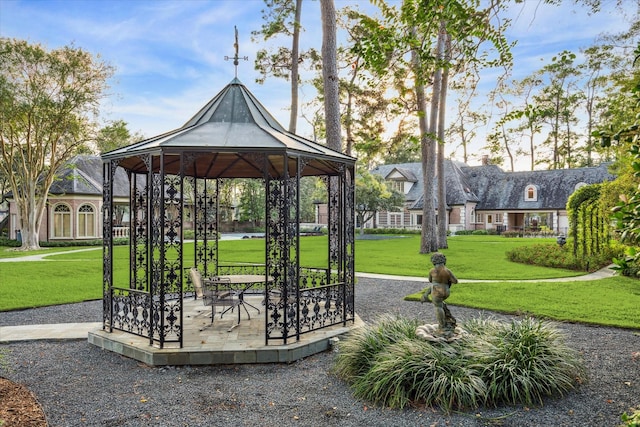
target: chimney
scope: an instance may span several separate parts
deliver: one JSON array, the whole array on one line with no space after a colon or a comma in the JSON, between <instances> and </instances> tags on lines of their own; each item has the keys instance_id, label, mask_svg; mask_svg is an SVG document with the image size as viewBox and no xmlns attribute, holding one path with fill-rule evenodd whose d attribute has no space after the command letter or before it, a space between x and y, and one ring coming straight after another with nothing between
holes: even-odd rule
<instances>
[{"instance_id":1,"label":"chimney","mask_svg":"<svg viewBox=\"0 0 640 427\"><path fill-rule=\"evenodd\" d=\"M482 166L486 166L489 165L489 156L487 155L482 155L481 162Z\"/></svg>"}]
</instances>

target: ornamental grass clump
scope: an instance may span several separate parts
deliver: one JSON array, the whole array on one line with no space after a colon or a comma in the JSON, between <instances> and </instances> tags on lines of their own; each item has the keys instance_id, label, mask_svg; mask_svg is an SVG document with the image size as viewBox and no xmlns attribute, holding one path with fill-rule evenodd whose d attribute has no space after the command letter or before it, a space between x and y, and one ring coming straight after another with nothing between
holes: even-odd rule
<instances>
[{"instance_id":1,"label":"ornamental grass clump","mask_svg":"<svg viewBox=\"0 0 640 427\"><path fill-rule=\"evenodd\" d=\"M529 319L508 323L487 319L472 319L460 326L470 333L451 343L434 343L417 337L414 330L421 322L401 318L383 317L376 323L359 328L341 341L334 368L336 374L350 383L355 396L375 404L396 408L422 404L439 408L447 413L453 410L475 409L481 405L518 404L542 404L544 396L561 395L575 387L584 376L584 369L576 352L565 345L562 334L548 322Z\"/></svg>"},{"instance_id":2,"label":"ornamental grass clump","mask_svg":"<svg viewBox=\"0 0 640 427\"><path fill-rule=\"evenodd\" d=\"M417 339L415 331L420 322L414 319L412 320L383 314L374 324L358 328L350 333L348 339L340 342L339 349L339 356L334 367L335 374L349 382L369 371L377 355L391 344L409 339Z\"/></svg>"},{"instance_id":3,"label":"ornamental grass clump","mask_svg":"<svg viewBox=\"0 0 640 427\"><path fill-rule=\"evenodd\" d=\"M482 370L481 374L487 385L487 395L486 404L493 405L504 403L511 404L542 405L544 396L562 395L584 379L585 372L578 354L566 345L564 336L551 322L526 318L520 321L497 325L492 333L483 335L483 346L472 349L474 356Z\"/></svg>"},{"instance_id":4,"label":"ornamental grass clump","mask_svg":"<svg viewBox=\"0 0 640 427\"><path fill-rule=\"evenodd\" d=\"M448 413L454 408L472 408L478 406L486 394L485 386L477 371L468 366L460 354L456 345L447 344L435 346L428 342L418 338L400 341L390 345L377 355L370 369L360 377L354 378L352 385L355 397L394 408L402 408L415 402L428 402L433 406L438 406Z\"/></svg>"}]
</instances>

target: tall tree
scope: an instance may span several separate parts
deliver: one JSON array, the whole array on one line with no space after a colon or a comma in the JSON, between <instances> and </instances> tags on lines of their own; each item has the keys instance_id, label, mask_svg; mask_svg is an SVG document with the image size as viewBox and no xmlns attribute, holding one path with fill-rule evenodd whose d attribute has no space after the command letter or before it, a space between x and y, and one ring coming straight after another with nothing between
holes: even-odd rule
<instances>
[{"instance_id":1,"label":"tall tree","mask_svg":"<svg viewBox=\"0 0 640 427\"><path fill-rule=\"evenodd\" d=\"M441 79L441 68L436 68L431 99L431 105L430 126L427 120L427 105L424 78L420 76L419 72L416 72L415 86L420 134L423 181L423 202L420 253L428 253L437 251L439 247L435 214L435 185L437 181L436 174L436 143L435 139L436 121L438 114L438 104L440 99ZM413 47L411 54L414 70L420 70L424 66L420 57L417 47Z\"/></svg>"},{"instance_id":2,"label":"tall tree","mask_svg":"<svg viewBox=\"0 0 640 427\"><path fill-rule=\"evenodd\" d=\"M10 180L12 193L17 205L22 237L22 250L39 249L38 236L49 190L61 166L94 139L96 126L94 119L98 112L99 103L107 87L107 79L114 73L111 67L80 48L68 46L48 51L40 45L20 40L1 38L0 45L0 153L2 157L0 169Z\"/></svg>"},{"instance_id":3,"label":"tall tree","mask_svg":"<svg viewBox=\"0 0 640 427\"><path fill-rule=\"evenodd\" d=\"M337 47L337 66L339 82L340 108L340 113L343 136L343 152L348 155L357 155L359 159L359 164L365 167L372 167L390 146L387 127L389 123L394 121L396 110L392 99L387 98L387 92L384 88L389 84L389 79L385 76L380 76L375 79L363 68L363 62L359 55L351 50L351 46L366 35L366 28L359 24L362 15L359 11L347 7L338 12L338 25L340 29L346 31L345 45ZM319 62L313 67L319 71L319 76L312 80L318 94L317 103L324 103L324 97L325 85L322 73L324 69L323 64ZM324 124L319 121L320 126L319 133L324 134Z\"/></svg>"},{"instance_id":4,"label":"tall tree","mask_svg":"<svg viewBox=\"0 0 640 427\"><path fill-rule=\"evenodd\" d=\"M265 22L260 30L251 32L255 40L259 35L265 41L280 35L291 37L291 49L282 47L270 52L263 48L257 52L255 63L255 69L261 73L261 77L257 79L257 83L263 83L268 75L290 80L291 86L291 95L289 131L295 134L297 127L298 107L299 65L309 53L300 53L299 48L299 42L301 27L302 0L264 0L267 9L262 11Z\"/></svg>"},{"instance_id":5,"label":"tall tree","mask_svg":"<svg viewBox=\"0 0 640 427\"><path fill-rule=\"evenodd\" d=\"M585 62L578 67L588 76L584 85L585 101L585 106L587 114L586 142L585 146L586 156L586 166L592 166L594 162L593 156L595 151L595 139L592 134L602 112L604 103L604 91L610 84L610 76L609 72L615 69L616 64L620 64L624 63L621 57L616 55L611 44L604 44L590 47L582 50L586 57Z\"/></svg>"},{"instance_id":6,"label":"tall tree","mask_svg":"<svg viewBox=\"0 0 640 427\"><path fill-rule=\"evenodd\" d=\"M577 55L567 50L552 58L552 62L541 69L540 78L548 82L534 98L537 105L544 110L551 112L547 117L547 123L551 128L545 144L551 146L552 156L549 162L551 170L566 167L570 168L575 166L574 154L573 150L576 146L575 141L577 137L573 128L577 121L576 112L583 95L578 90L576 80L580 73L574 63Z\"/></svg>"},{"instance_id":7,"label":"tall tree","mask_svg":"<svg viewBox=\"0 0 640 427\"><path fill-rule=\"evenodd\" d=\"M435 223L434 188L436 165L435 149L437 110L439 105L438 96L442 88L435 78L443 67L452 66L437 58L434 44L443 22L452 42L452 50L457 52L456 62L460 68L473 63L492 65L509 62L511 58L509 46L503 35L503 26L492 26L493 13L502 6L500 2L491 3L486 9L480 10L480 3L475 1L438 1L426 3L418 0L405 0L399 8L377 1L383 18L381 22L371 18L363 19L363 25L367 25L372 36L360 42L354 49L362 55L369 69L378 74L390 73L412 75L413 90L417 106L416 111L419 124L424 181L422 234L420 252L425 253L436 251L439 247ZM478 52L485 41L495 48L496 57L490 58ZM427 111L426 88L431 85L431 112Z\"/></svg>"},{"instance_id":8,"label":"tall tree","mask_svg":"<svg viewBox=\"0 0 640 427\"><path fill-rule=\"evenodd\" d=\"M521 117L521 123L518 129L522 131L524 136L528 139L529 143L530 170L533 171L536 164L536 148L535 137L540 131L545 117L549 115L550 112L539 107L534 104L530 103L531 91L533 87L537 84L537 80L528 81L525 78L523 89L525 96L524 100L525 104L523 109L516 111L517 116Z\"/></svg>"},{"instance_id":9,"label":"tall tree","mask_svg":"<svg viewBox=\"0 0 640 427\"><path fill-rule=\"evenodd\" d=\"M493 104L500 109L499 117L494 126L494 131L489 135L487 147L494 156L494 164L502 164L502 156L506 153L510 163L511 171L515 170L515 158L528 153L530 161L530 170L534 170L536 163L537 148L536 141L545 119L550 112L533 103L534 92L542 83L537 75L525 77L522 81L512 81L508 83L502 78L491 93L489 98ZM528 149L523 148L520 144L526 140L530 143Z\"/></svg>"},{"instance_id":10,"label":"tall tree","mask_svg":"<svg viewBox=\"0 0 640 427\"><path fill-rule=\"evenodd\" d=\"M451 81L450 86L453 92L457 94L457 98L453 104L456 112L453 116L453 121L446 131L445 138L451 141L459 141L458 145L453 148L452 156L455 154L458 148L462 148L462 161L467 164L472 156L469 152L470 145L477 135L478 129L486 125L488 118L487 114L471 105L476 93L475 89L477 85L478 77L472 73L464 73L458 81Z\"/></svg>"},{"instance_id":11,"label":"tall tree","mask_svg":"<svg viewBox=\"0 0 640 427\"><path fill-rule=\"evenodd\" d=\"M447 238L448 222L448 217L446 207L446 180L444 179L445 171L444 163L445 153L446 107L447 90L448 86L449 66L443 65L440 83L441 88L439 96L437 134L438 140L437 158L438 194L438 222L437 220L438 246L439 250L448 248ZM451 43L443 21L438 37L438 45L437 47L438 57L443 64L449 64L451 52Z\"/></svg>"},{"instance_id":12,"label":"tall tree","mask_svg":"<svg viewBox=\"0 0 640 427\"><path fill-rule=\"evenodd\" d=\"M340 115L339 80L337 66L336 14L335 7L333 0L320 0L322 27L322 68L323 74L325 105L326 137L326 146L340 152L342 151Z\"/></svg>"}]
</instances>

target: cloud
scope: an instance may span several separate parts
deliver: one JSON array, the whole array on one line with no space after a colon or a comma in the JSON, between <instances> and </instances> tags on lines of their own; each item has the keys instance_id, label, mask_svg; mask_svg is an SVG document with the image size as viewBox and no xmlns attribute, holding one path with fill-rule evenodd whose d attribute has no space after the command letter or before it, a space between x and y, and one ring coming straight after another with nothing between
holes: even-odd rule
<instances>
[{"instance_id":1,"label":"cloud","mask_svg":"<svg viewBox=\"0 0 640 427\"><path fill-rule=\"evenodd\" d=\"M41 43L50 48L57 48L72 43L97 55L116 67L116 74L111 82L113 95L103 103L105 119L121 119L129 123L131 130L153 136L181 126L234 77L235 68L232 61L224 59L234 55L234 25L239 29L239 56L249 58L238 65L238 77L284 127L288 126L290 93L289 82L270 77L264 85L255 84L256 73L253 62L257 51L262 48L287 43L282 39L268 42L251 40L251 31L260 29L263 22L261 11L265 6L263 0L86 0L0 0L0 36L18 38ZM507 16L513 21L508 33L510 40L519 40L513 52L515 64L513 78L520 79L549 63L553 56L566 49L574 51L589 46L602 32L616 32L629 26L621 24L622 16L613 6L614 0L607 0L603 12L590 16L581 4L567 1L553 7L540 0L526 0L510 7ZM321 47L321 30L319 3L315 1L304 1L302 13L304 31L301 36L301 48ZM357 4L361 10L371 14L376 9L367 0L338 0L335 7ZM484 103L488 89L492 89L500 70L487 70L483 75ZM301 89L301 107L316 91L304 85ZM298 133L309 136L312 130L301 117L298 124ZM634 17L636 2L622 2Z\"/></svg>"}]
</instances>

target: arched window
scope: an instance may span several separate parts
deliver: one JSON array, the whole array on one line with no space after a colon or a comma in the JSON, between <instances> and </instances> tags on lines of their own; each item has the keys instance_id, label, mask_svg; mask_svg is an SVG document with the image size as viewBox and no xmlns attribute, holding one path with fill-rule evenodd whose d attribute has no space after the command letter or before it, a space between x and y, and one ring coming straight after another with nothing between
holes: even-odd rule
<instances>
[{"instance_id":1,"label":"arched window","mask_svg":"<svg viewBox=\"0 0 640 427\"><path fill-rule=\"evenodd\" d=\"M89 204L83 204L78 211L78 237L95 237L95 214L94 207Z\"/></svg>"},{"instance_id":2,"label":"arched window","mask_svg":"<svg viewBox=\"0 0 640 427\"><path fill-rule=\"evenodd\" d=\"M59 204L55 206L53 216L53 238L71 238L71 210L68 205L63 204Z\"/></svg>"},{"instance_id":3,"label":"arched window","mask_svg":"<svg viewBox=\"0 0 640 427\"><path fill-rule=\"evenodd\" d=\"M537 187L534 185L529 185L525 188L525 192L524 197L525 201L537 201L538 197L537 191Z\"/></svg>"},{"instance_id":4,"label":"arched window","mask_svg":"<svg viewBox=\"0 0 640 427\"><path fill-rule=\"evenodd\" d=\"M587 185L587 183L583 182L578 182L574 187L574 191L578 190L578 189Z\"/></svg>"}]
</instances>

